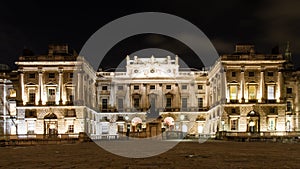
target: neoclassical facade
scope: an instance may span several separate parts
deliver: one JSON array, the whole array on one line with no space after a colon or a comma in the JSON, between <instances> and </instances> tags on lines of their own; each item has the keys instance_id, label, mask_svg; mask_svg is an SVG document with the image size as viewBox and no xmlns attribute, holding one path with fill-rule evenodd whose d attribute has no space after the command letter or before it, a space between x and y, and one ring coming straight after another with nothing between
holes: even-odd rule
<instances>
[{"instance_id":1,"label":"neoclassical facade","mask_svg":"<svg viewBox=\"0 0 300 169\"><path fill-rule=\"evenodd\" d=\"M2 106L1 124L5 121L6 126L1 129L3 134L32 135L36 134L51 135L77 135L81 132L86 132L91 138L117 138L123 134L142 137L150 137L169 132L176 138L181 137L182 133L197 136L201 134L209 134L213 135L220 131L228 133L228 135L237 136L241 134L282 135L300 131L299 100L299 78L300 71L295 70L291 61L291 53L288 46L285 53L274 52L270 54L262 54L256 53L253 45L236 45L236 50L231 54L221 55L211 68L200 70L181 68L178 56L170 56L160 57L150 56L146 58L135 56L127 56L125 68L109 71L95 70L85 61L83 57L70 50L67 45L49 45L48 55L21 55L16 63L18 70L13 71L10 78L2 78L5 83L1 97L5 106Z\"/></svg>"}]
</instances>

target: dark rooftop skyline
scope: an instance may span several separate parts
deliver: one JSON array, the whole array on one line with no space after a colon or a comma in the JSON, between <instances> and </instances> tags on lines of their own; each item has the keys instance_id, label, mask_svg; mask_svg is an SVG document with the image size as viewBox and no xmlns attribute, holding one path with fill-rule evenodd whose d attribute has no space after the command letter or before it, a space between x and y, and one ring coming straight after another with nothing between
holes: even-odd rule
<instances>
[{"instance_id":1,"label":"dark rooftop skyline","mask_svg":"<svg viewBox=\"0 0 300 169\"><path fill-rule=\"evenodd\" d=\"M254 44L257 52L262 53L271 53L272 48L277 44L282 52L288 40L290 44L295 65L300 66L300 21L299 1L253 1L249 2L231 1L214 1L216 0L202 2L174 1L155 2L130 1L123 2L113 1L107 2L100 5L93 1L75 2L47 1L30 1L10 2L2 2L0 9L0 52L1 62L13 66L13 64L22 53L23 47L31 49L36 54L43 54L47 53L49 43L67 43L79 53L80 49L92 34L104 25L122 16L139 12L160 12L169 13L184 18L192 23L205 33L220 54L229 53L234 53L235 44L240 43L249 43ZM183 58L192 56L193 54L190 50L183 45L171 39L162 36L152 35L146 36L142 35L123 40L108 52L107 56L113 56L124 57L128 54L145 47L158 47L167 49ZM178 50L178 45L182 50ZM108 67L111 65L103 65Z\"/></svg>"}]
</instances>

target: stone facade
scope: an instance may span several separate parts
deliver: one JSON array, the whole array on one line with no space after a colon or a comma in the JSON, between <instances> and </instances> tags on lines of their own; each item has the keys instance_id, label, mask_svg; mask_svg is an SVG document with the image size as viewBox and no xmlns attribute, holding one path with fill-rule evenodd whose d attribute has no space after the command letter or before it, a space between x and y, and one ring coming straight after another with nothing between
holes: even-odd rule
<instances>
[{"instance_id":1,"label":"stone facade","mask_svg":"<svg viewBox=\"0 0 300 169\"><path fill-rule=\"evenodd\" d=\"M137 56L126 56L126 68L108 72L100 70L96 71L82 57L70 52L67 45L49 45L49 51L47 55L29 56L20 56L16 64L19 69L10 73L16 78L2 78L1 89L1 97L10 110L2 106L1 123L4 126L4 119L9 119L11 124L1 130L3 134L54 134L58 135L62 134L77 135L81 132L87 132L91 138L117 137L121 134L136 133L140 136L147 137L155 136L165 131L177 133L185 133L190 135L209 134L213 135L219 131L224 131L235 136L239 133L259 133L273 135L283 135L289 132L300 132L299 103L299 78L300 71L295 70L291 61L291 53L288 46L284 54L260 54L256 53L253 45L237 45L233 54L221 55L210 69L197 70L180 68L178 56L155 57L141 58ZM8 97L7 92L16 94Z\"/></svg>"}]
</instances>

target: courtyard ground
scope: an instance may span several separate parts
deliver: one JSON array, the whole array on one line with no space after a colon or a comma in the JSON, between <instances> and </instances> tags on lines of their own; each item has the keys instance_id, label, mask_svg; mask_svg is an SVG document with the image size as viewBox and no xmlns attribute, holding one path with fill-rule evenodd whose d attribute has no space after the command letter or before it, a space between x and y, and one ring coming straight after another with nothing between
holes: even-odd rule
<instances>
[{"instance_id":1,"label":"courtyard ground","mask_svg":"<svg viewBox=\"0 0 300 169\"><path fill-rule=\"evenodd\" d=\"M208 141L201 144L197 142L182 142L178 144L172 149L164 153L157 156L146 158L127 158L118 156L110 153L104 150L92 142L69 144L45 145L17 146L12 146L0 147L0 168L77 168L90 169L109 168L140 169L152 169L161 168L165 169L180 168L238 168L300 168L300 143L246 142L215 141Z\"/></svg>"}]
</instances>

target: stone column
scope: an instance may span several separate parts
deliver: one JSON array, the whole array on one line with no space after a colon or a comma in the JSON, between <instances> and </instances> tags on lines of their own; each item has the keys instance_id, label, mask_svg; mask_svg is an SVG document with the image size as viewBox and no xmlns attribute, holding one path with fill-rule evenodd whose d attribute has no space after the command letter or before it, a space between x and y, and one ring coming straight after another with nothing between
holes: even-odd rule
<instances>
[{"instance_id":1,"label":"stone column","mask_svg":"<svg viewBox=\"0 0 300 169\"><path fill-rule=\"evenodd\" d=\"M299 79L296 79L296 86L295 84L296 88L294 89L295 91L295 105L294 103L295 107L295 129L296 131L300 131L299 120L300 120L299 113L299 88L300 90L299 85Z\"/></svg>"},{"instance_id":2,"label":"stone column","mask_svg":"<svg viewBox=\"0 0 300 169\"><path fill-rule=\"evenodd\" d=\"M240 91L241 93L240 97L241 95L241 102L244 103L245 101L244 95L245 89L244 90L245 86L244 71L244 67L242 67L241 74L241 83L240 81L241 85L240 83L241 89Z\"/></svg>"},{"instance_id":3,"label":"stone column","mask_svg":"<svg viewBox=\"0 0 300 169\"><path fill-rule=\"evenodd\" d=\"M43 74L42 69L40 69L38 70L39 76L39 86L38 91L39 97L38 101L39 99L38 104L41 105L42 105L42 98L43 94L42 96L43 90L42 91L43 81L42 83L43 79L41 78L43 78Z\"/></svg>"},{"instance_id":4,"label":"stone column","mask_svg":"<svg viewBox=\"0 0 300 169\"><path fill-rule=\"evenodd\" d=\"M84 89L83 88L82 77L82 73L79 69L78 71L77 78L77 95L76 99L78 103L79 104L81 105L82 103L81 102L83 98L82 93Z\"/></svg>"},{"instance_id":5,"label":"stone column","mask_svg":"<svg viewBox=\"0 0 300 169\"><path fill-rule=\"evenodd\" d=\"M21 94L22 104L25 105L26 103L25 95L24 84L24 75L23 70L20 74L20 80L21 90Z\"/></svg>"},{"instance_id":6,"label":"stone column","mask_svg":"<svg viewBox=\"0 0 300 169\"><path fill-rule=\"evenodd\" d=\"M59 69L59 105L62 105L63 99L62 101L62 97L63 83L63 69Z\"/></svg>"},{"instance_id":7,"label":"stone column","mask_svg":"<svg viewBox=\"0 0 300 169\"><path fill-rule=\"evenodd\" d=\"M258 102L262 103L264 100L264 69L262 66L260 76L260 83L259 88L260 86L260 92L258 100Z\"/></svg>"},{"instance_id":8,"label":"stone column","mask_svg":"<svg viewBox=\"0 0 300 169\"><path fill-rule=\"evenodd\" d=\"M281 95L281 91L282 77L282 72L281 71L283 70L278 70L278 77L277 82L276 97L276 102L279 102L277 103L281 102L282 98Z\"/></svg>"}]
</instances>

